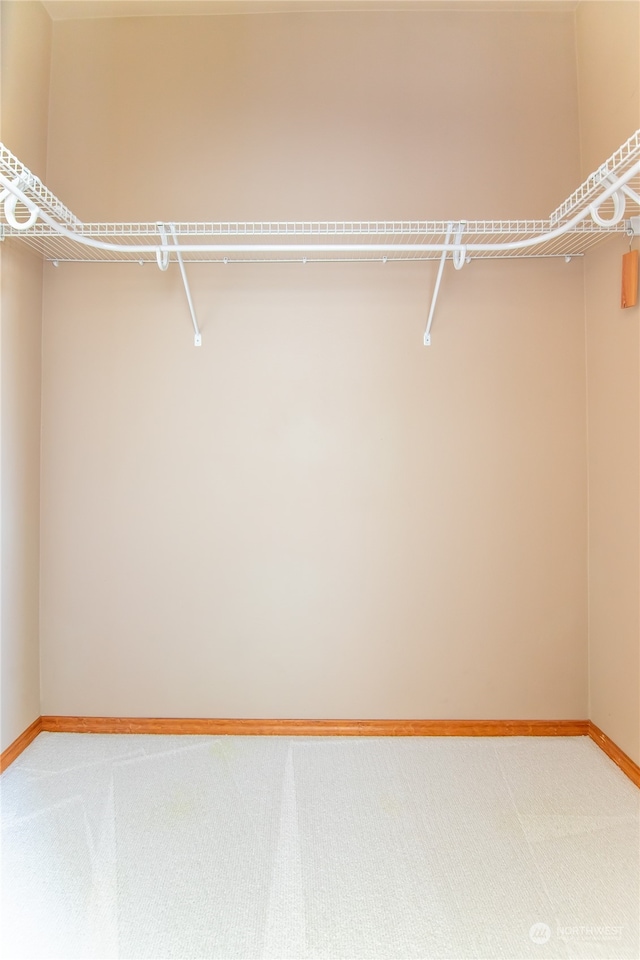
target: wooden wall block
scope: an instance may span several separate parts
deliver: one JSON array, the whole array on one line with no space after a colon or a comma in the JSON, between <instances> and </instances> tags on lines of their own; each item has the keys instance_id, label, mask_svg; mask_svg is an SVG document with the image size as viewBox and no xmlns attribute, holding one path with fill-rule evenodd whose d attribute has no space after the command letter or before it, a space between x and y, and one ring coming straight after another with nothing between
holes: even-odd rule
<instances>
[{"instance_id":1,"label":"wooden wall block","mask_svg":"<svg viewBox=\"0 0 640 960\"><path fill-rule=\"evenodd\" d=\"M623 255L622 278L621 307L624 308L635 306L638 301L638 250L634 250Z\"/></svg>"}]
</instances>

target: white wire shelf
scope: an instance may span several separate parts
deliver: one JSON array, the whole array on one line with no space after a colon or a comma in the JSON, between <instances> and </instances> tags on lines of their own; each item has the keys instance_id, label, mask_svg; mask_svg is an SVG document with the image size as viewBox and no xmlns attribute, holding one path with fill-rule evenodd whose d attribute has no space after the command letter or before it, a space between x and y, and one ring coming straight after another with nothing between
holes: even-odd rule
<instances>
[{"instance_id":1,"label":"white wire shelf","mask_svg":"<svg viewBox=\"0 0 640 960\"><path fill-rule=\"evenodd\" d=\"M607 186L631 168L640 155L640 130L638 130L606 161L581 184L573 194L551 213L549 220L554 226L564 221L577 211L586 206L597 197L602 188ZM600 211L608 220L614 213L614 199L608 199ZM636 175L626 185L637 193L640 189L640 175Z\"/></svg>"},{"instance_id":2,"label":"white wire shelf","mask_svg":"<svg viewBox=\"0 0 640 960\"><path fill-rule=\"evenodd\" d=\"M568 257L580 256L605 236L627 232L629 221L624 219L625 204L640 205L640 130L634 134L545 220L306 222L83 223L28 170L7 148L0 144L0 238L27 244L48 260L56 262L157 262L163 270L171 261L230 263L238 262L393 261L419 261L439 259L443 252L452 257L458 269L469 259Z\"/></svg>"},{"instance_id":3,"label":"white wire shelf","mask_svg":"<svg viewBox=\"0 0 640 960\"><path fill-rule=\"evenodd\" d=\"M41 209L52 216L56 221L73 228L77 227L82 223L57 197L48 190L41 180L20 162L4 145L0 142L0 173L22 190ZM5 229L10 235L12 227L6 225Z\"/></svg>"},{"instance_id":4,"label":"white wire shelf","mask_svg":"<svg viewBox=\"0 0 640 960\"><path fill-rule=\"evenodd\" d=\"M634 134L545 220L485 221L404 221L328 222L83 223L8 150L0 143L0 239L26 244L56 265L60 262L155 262L164 272L172 261L179 265L194 331L194 346L203 344L184 262L250 263L259 262L378 261L382 262L440 260L423 340L425 347L431 345L431 327L446 260L450 258L458 271L471 259L529 258L582 256L593 245L607 235L619 233L640 234L640 216L623 219L629 202L635 214L640 206L640 130Z\"/></svg>"},{"instance_id":5,"label":"white wire shelf","mask_svg":"<svg viewBox=\"0 0 640 960\"><path fill-rule=\"evenodd\" d=\"M388 222L351 222L173 223L185 262L235 263L240 262L398 261L439 259L446 237L449 224L441 221L423 222L392 221ZM158 225L151 223L87 223L76 227L73 238L59 233L46 224L38 224L23 233L8 226L6 236L16 238L34 248L48 260L62 262L156 262L156 249L160 241ZM548 240L544 239L549 230L548 221L469 221L464 224L464 237L467 253L475 259L529 257L579 256L606 234L624 232L624 223L604 229L591 222L581 223L571 232ZM521 249L476 249L476 245L494 245L524 241L539 237L542 242L533 247ZM122 249L107 250L84 245L81 238L122 244Z\"/></svg>"}]
</instances>

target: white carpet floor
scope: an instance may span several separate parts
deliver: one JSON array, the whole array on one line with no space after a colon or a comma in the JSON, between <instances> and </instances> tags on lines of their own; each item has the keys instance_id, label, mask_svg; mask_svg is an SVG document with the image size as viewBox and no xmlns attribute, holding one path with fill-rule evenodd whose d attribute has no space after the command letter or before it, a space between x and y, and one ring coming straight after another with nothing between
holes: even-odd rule
<instances>
[{"instance_id":1,"label":"white carpet floor","mask_svg":"<svg viewBox=\"0 0 640 960\"><path fill-rule=\"evenodd\" d=\"M523 958L640 958L640 792L588 738L294 738L89 735L42 733L1 777L2 958L99 958L103 960L222 958L317 958L367 960Z\"/></svg>"}]
</instances>

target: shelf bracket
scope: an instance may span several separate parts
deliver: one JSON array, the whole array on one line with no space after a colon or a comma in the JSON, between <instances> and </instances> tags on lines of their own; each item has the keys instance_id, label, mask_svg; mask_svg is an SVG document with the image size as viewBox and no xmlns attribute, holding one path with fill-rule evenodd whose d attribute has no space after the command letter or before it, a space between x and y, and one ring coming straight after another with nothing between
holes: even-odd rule
<instances>
[{"instance_id":1,"label":"shelf bracket","mask_svg":"<svg viewBox=\"0 0 640 960\"><path fill-rule=\"evenodd\" d=\"M640 236L640 216L633 216L625 221L625 231L627 235L631 238L638 236Z\"/></svg>"},{"instance_id":2,"label":"shelf bracket","mask_svg":"<svg viewBox=\"0 0 640 960\"><path fill-rule=\"evenodd\" d=\"M452 257L455 269L460 270L469 259L466 254L466 246L461 246L461 241L466 221L448 222L445 240L445 247L442 251L432 298L423 340L425 346L431 346L431 328L445 264L448 252L448 247L451 237L455 230L453 242L456 248L452 252Z\"/></svg>"},{"instance_id":3,"label":"shelf bracket","mask_svg":"<svg viewBox=\"0 0 640 960\"><path fill-rule=\"evenodd\" d=\"M202 345L202 339L196 316L194 307L188 282L184 265L182 254L179 249L176 249L176 255L179 266L184 287L194 329L194 346L198 347ZM178 247L178 240L174 223L168 226L175 246Z\"/></svg>"}]
</instances>

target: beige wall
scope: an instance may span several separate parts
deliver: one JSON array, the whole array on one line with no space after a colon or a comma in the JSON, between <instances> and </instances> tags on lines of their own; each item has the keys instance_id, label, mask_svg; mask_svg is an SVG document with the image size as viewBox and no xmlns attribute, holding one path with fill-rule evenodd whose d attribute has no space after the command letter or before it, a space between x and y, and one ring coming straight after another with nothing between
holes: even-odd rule
<instances>
[{"instance_id":1,"label":"beige wall","mask_svg":"<svg viewBox=\"0 0 640 960\"><path fill-rule=\"evenodd\" d=\"M46 266L43 366L42 707L44 713L79 714L311 717L581 717L586 715L586 526L583 291L582 264L554 261L473 263L460 273L446 274L429 350L421 342L436 265L195 265L188 269L205 341L195 350L178 273L133 265ZM84 219L392 218L544 216L576 185L579 171L573 15L406 13L122 20L54 23L48 184Z\"/></svg>"},{"instance_id":2,"label":"beige wall","mask_svg":"<svg viewBox=\"0 0 640 960\"><path fill-rule=\"evenodd\" d=\"M610 240L587 256L585 264L585 299L587 348L589 489L589 715L635 762L640 762L640 370L639 307L620 310L621 255L628 250L628 241L622 237ZM640 3L607 1L580 3L576 16L582 161L584 175L592 171L640 126Z\"/></svg>"},{"instance_id":3,"label":"beige wall","mask_svg":"<svg viewBox=\"0 0 640 960\"><path fill-rule=\"evenodd\" d=\"M38 636L39 602L40 429L41 338L42 312L42 264L39 259L4 244L0 247L1 295L1 510L2 540L1 591L2 609L0 749L5 749L40 713L39 641ZM40 3L3 1L0 6L2 41L2 141L37 174L45 176L51 33L51 22Z\"/></svg>"},{"instance_id":4,"label":"beige wall","mask_svg":"<svg viewBox=\"0 0 640 960\"><path fill-rule=\"evenodd\" d=\"M177 277L131 267L48 267L45 365L43 668L46 712L266 715L577 716L585 714L583 473L578 264L491 264L447 277L430 352L418 347L433 268L311 267L191 268L205 334L203 352L192 351ZM545 214L577 181L575 110L568 17L428 14L401 18L336 16L58 23L55 44L50 184L85 218L532 216ZM639 509L640 449L638 310L618 310L619 260L625 242L614 240L588 256L585 266L589 448L589 716L638 761L640 757ZM2 249L2 749L39 713L38 571L41 269L36 259ZM582 173L587 174L638 125L638 4L580 3L576 16ZM45 175L50 23L39 3L2 2L2 139L37 173ZM463 53L450 71L451 50Z\"/></svg>"}]
</instances>

